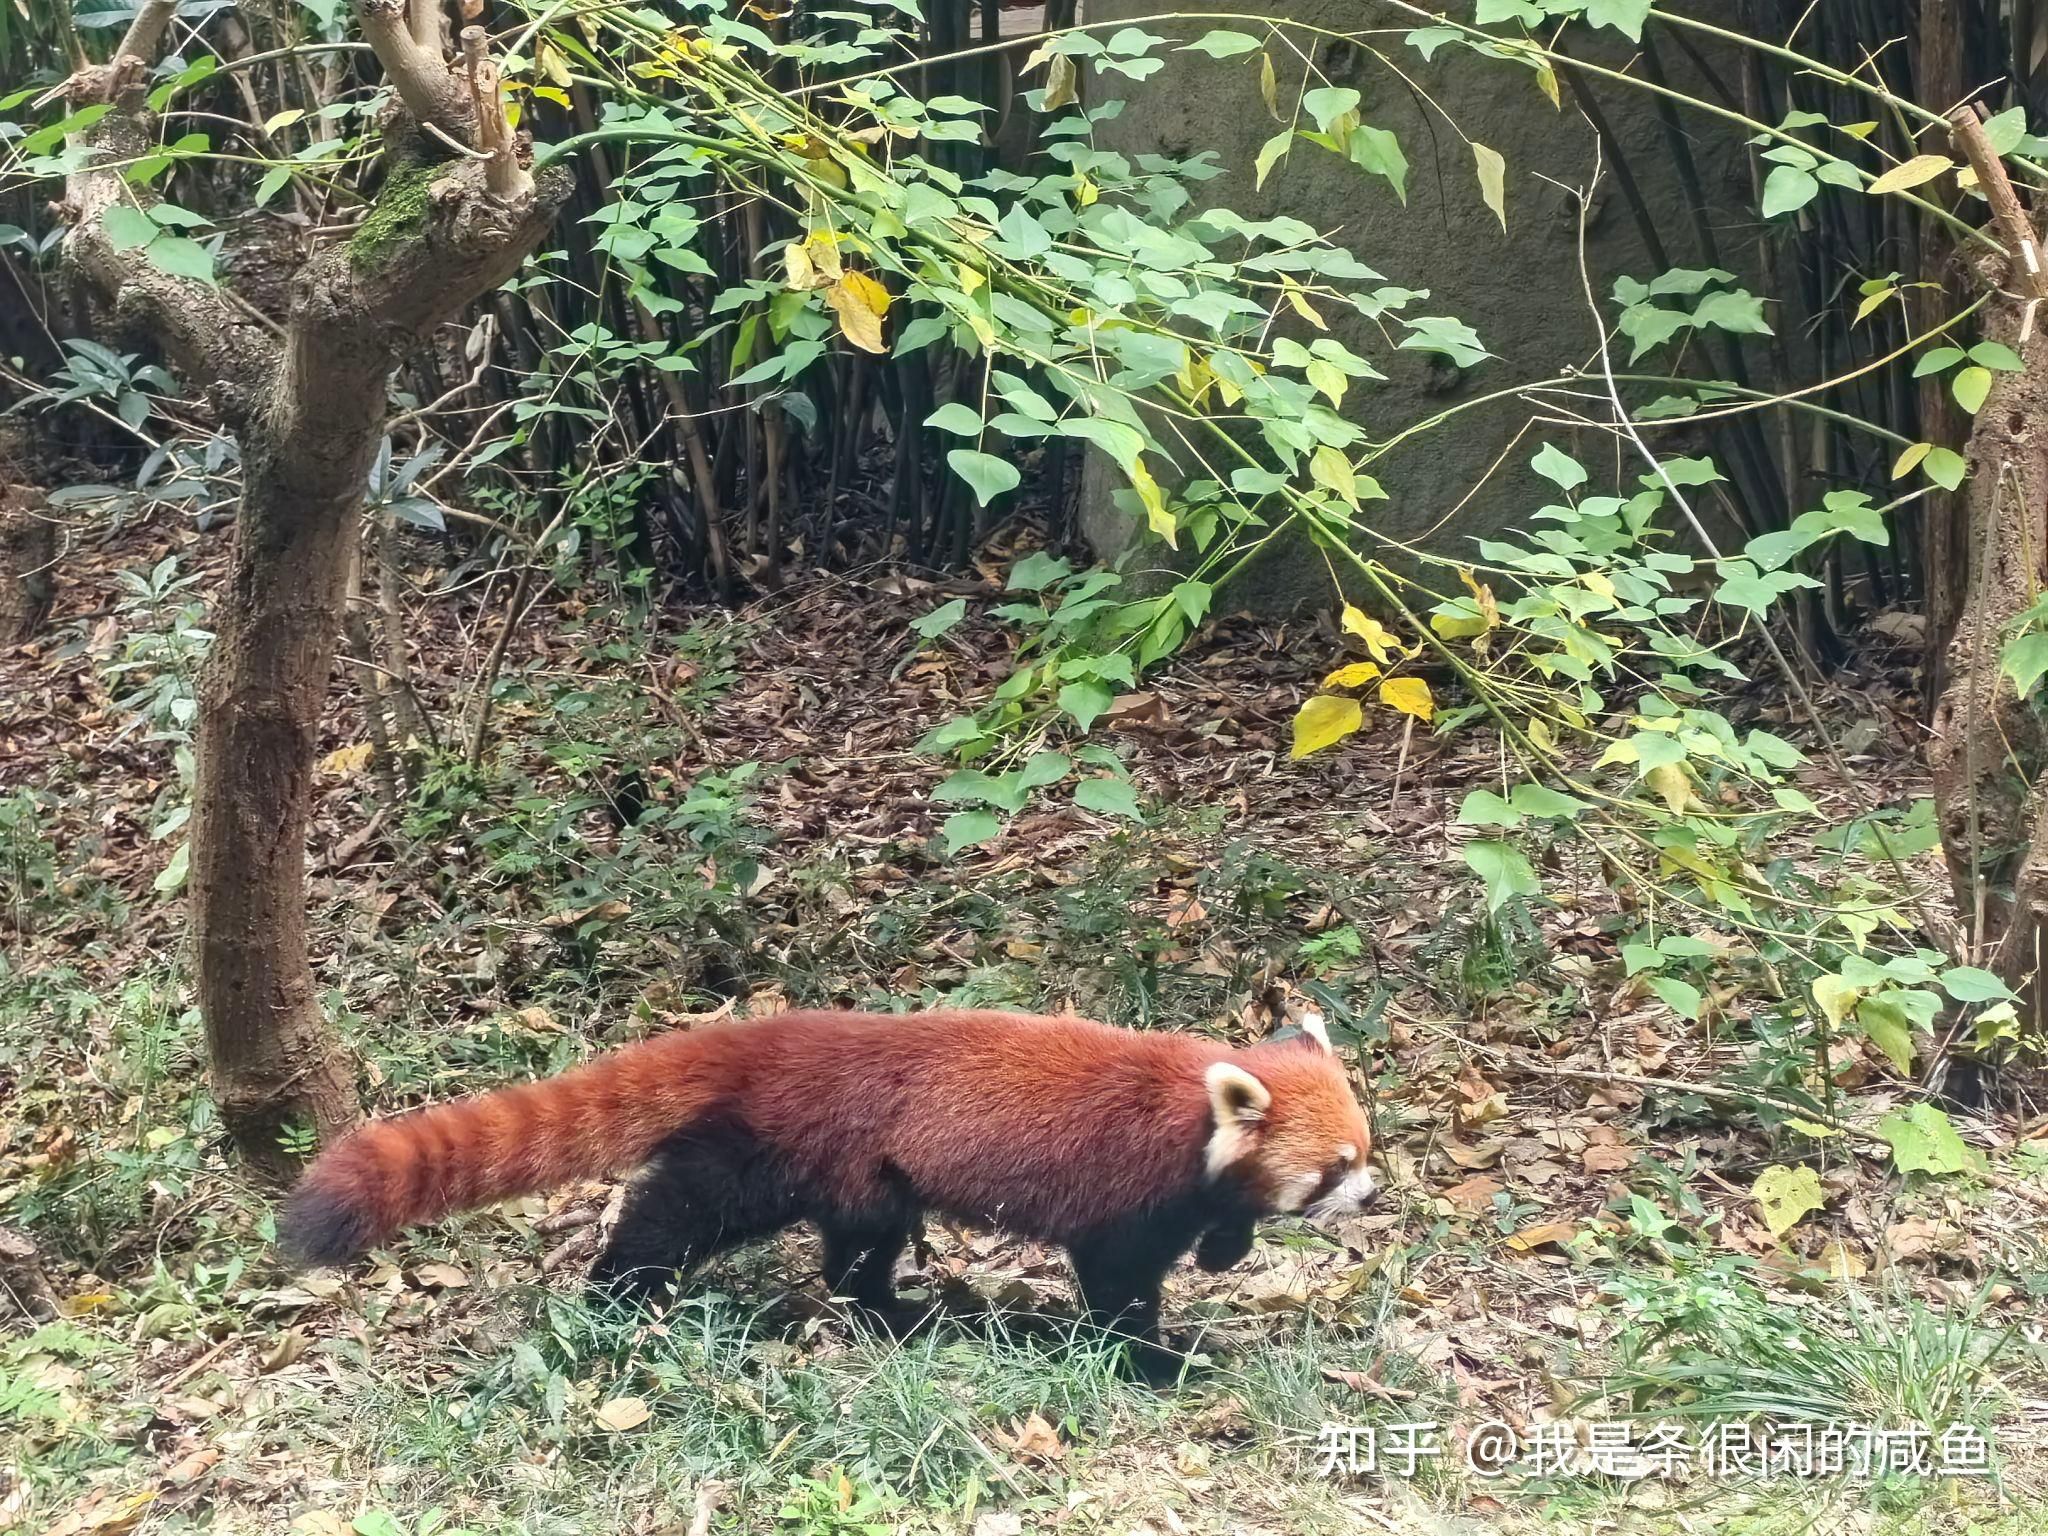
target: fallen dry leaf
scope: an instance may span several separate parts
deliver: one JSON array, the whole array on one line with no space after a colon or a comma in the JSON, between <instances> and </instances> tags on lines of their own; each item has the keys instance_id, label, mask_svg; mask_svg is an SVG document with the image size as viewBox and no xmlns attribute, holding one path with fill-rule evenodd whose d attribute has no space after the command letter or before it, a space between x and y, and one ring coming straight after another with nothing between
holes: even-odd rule
<instances>
[{"instance_id":1,"label":"fallen dry leaf","mask_svg":"<svg viewBox=\"0 0 2048 1536\"><path fill-rule=\"evenodd\" d=\"M1478 1214L1489 1208L1494 1195L1500 1192L1504 1187L1499 1180L1486 1175L1476 1175L1440 1192L1439 1198L1448 1202L1459 1211L1469 1215Z\"/></svg>"},{"instance_id":2,"label":"fallen dry leaf","mask_svg":"<svg viewBox=\"0 0 2048 1536\"><path fill-rule=\"evenodd\" d=\"M1548 1244L1563 1248L1578 1232L1579 1228L1572 1222L1550 1221L1527 1226L1506 1238L1506 1246L1512 1250L1525 1253Z\"/></svg>"},{"instance_id":3,"label":"fallen dry leaf","mask_svg":"<svg viewBox=\"0 0 2048 1536\"><path fill-rule=\"evenodd\" d=\"M1011 1449L1020 1459L1039 1462L1057 1461L1065 1455L1065 1449L1052 1425L1041 1415L1033 1413L1019 1426L1011 1441Z\"/></svg>"},{"instance_id":4,"label":"fallen dry leaf","mask_svg":"<svg viewBox=\"0 0 2048 1536\"><path fill-rule=\"evenodd\" d=\"M651 1417L651 1409L644 1399L630 1396L609 1400L596 1410L594 1416L606 1429L619 1433L629 1431L647 1422Z\"/></svg>"}]
</instances>

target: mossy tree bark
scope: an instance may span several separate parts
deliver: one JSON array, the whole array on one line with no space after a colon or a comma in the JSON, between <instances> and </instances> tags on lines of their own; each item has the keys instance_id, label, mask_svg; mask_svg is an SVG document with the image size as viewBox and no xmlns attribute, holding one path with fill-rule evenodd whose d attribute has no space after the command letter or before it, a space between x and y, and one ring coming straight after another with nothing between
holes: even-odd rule
<instances>
[{"instance_id":1,"label":"mossy tree bark","mask_svg":"<svg viewBox=\"0 0 2048 1536\"><path fill-rule=\"evenodd\" d=\"M503 282L544 236L567 191L567 173L532 177L503 118L496 76L475 35L457 67L419 42L401 0L357 0L358 16L405 109L387 128L399 174L354 243L320 253L297 278L282 341L248 320L210 284L167 274L107 237L104 213L137 195L118 171L155 142L143 95L147 65L178 0L147 0L110 64L81 72L69 85L74 106L113 105L85 136L93 155L66 187L67 257L120 330L157 343L189 383L203 387L240 443L244 482L231 578L214 611L216 641L200 676L190 883L198 988L215 1094L227 1129L250 1162L281 1173L290 1163L282 1132L308 1123L325 1139L360 1118L351 1066L322 1017L307 956L303 872L313 761L370 465L385 426L389 375L404 351L473 298ZM423 121L481 157L443 160Z\"/></svg>"},{"instance_id":2,"label":"mossy tree bark","mask_svg":"<svg viewBox=\"0 0 2048 1536\"><path fill-rule=\"evenodd\" d=\"M1958 503L1963 567L1958 574L1959 601L1941 659L1944 679L1930 723L1928 757L1941 834L1959 910L1972 940L1972 962L1994 971L2023 997L2022 1019L2036 1038L2048 1039L2048 728L2000 667L2014 624L2048 587L2048 276L2033 219L2020 204L1971 106L1953 115L1955 145L1975 170L1993 211L1993 228L2013 259L1980 261L1975 274L1990 293L1981 315L1984 337L2014 348L2023 363L2020 371L1999 373L1971 428L1967 453L1969 476Z\"/></svg>"}]
</instances>

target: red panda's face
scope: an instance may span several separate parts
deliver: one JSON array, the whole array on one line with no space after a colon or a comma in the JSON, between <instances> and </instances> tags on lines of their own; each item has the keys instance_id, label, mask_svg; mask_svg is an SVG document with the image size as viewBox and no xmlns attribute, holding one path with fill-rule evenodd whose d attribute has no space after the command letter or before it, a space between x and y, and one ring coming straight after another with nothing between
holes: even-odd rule
<instances>
[{"instance_id":1,"label":"red panda's face","mask_svg":"<svg viewBox=\"0 0 2048 1536\"><path fill-rule=\"evenodd\" d=\"M1371 1140L1367 1120L1316 1017L1311 1015L1300 1042L1261 1048L1244 1060L1214 1062L1207 1074L1214 1126L1206 1155L1211 1176L1231 1178L1265 1211L1285 1213L1305 1212L1313 1218L1354 1214L1372 1203L1380 1186L1368 1162Z\"/></svg>"}]
</instances>

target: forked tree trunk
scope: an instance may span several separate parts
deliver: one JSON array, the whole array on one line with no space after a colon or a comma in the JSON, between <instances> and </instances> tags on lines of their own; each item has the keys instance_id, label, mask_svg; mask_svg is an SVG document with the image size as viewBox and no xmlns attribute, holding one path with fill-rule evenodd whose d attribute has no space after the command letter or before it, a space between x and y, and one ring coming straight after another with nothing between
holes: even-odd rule
<instances>
[{"instance_id":1,"label":"forked tree trunk","mask_svg":"<svg viewBox=\"0 0 2048 1536\"><path fill-rule=\"evenodd\" d=\"M178 0L147 0L111 64L82 72L69 84L73 105L113 104L84 138L94 155L68 182L66 255L122 330L154 339L189 382L203 385L240 443L245 481L232 575L215 611L216 642L201 674L191 846L191 892L199 994L216 1097L226 1126L250 1161L279 1170L290 1163L283 1132L302 1124L327 1137L359 1118L351 1068L322 1018L307 958L303 864L314 756L368 474L385 422L389 374L405 351L471 299L504 281L544 235L569 186L566 172L534 179L520 161L479 28L466 31L460 72L443 58L436 0L391 0L357 0L357 14L411 121L396 120L387 136L392 166L378 203L348 246L325 250L298 277L282 344L248 323L211 285L169 275L108 237L103 216L139 195L118 173L152 145L154 129L143 98L147 64ZM449 159L413 126L425 121L481 158Z\"/></svg>"},{"instance_id":2,"label":"forked tree trunk","mask_svg":"<svg viewBox=\"0 0 2048 1536\"><path fill-rule=\"evenodd\" d=\"M1945 680L1932 717L1928 757L1943 844L1959 911L1973 944L1972 962L1995 971L2023 996L2023 1020L2037 1038L2048 1038L2048 761L2048 732L2000 666L2014 623L2048 588L2048 272L2041 265L2038 236L1989 146L1973 110L1965 106L1955 116L1955 140L1984 187L1994 215L1993 228L2014 259L1982 262L1978 275L1992 293L1981 314L1984 337L2013 347L2024 364L2019 372L2000 372L1973 422L1967 453L1970 474L1959 502L1968 555L1960 576L1961 602L1943 654Z\"/></svg>"}]
</instances>

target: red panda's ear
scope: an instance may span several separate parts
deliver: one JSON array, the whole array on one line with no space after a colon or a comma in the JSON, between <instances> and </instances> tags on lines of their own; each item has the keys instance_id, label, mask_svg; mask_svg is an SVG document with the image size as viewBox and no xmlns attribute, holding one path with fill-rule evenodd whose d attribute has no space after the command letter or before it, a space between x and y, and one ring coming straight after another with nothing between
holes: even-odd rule
<instances>
[{"instance_id":1,"label":"red panda's ear","mask_svg":"<svg viewBox=\"0 0 2048 1536\"><path fill-rule=\"evenodd\" d=\"M1205 1080L1212 1111L1214 1127L1206 1149L1206 1163L1210 1175L1218 1175L1250 1154L1258 1144L1250 1125L1262 1119L1271 1102L1271 1091L1256 1077L1231 1061L1216 1061L1206 1069Z\"/></svg>"},{"instance_id":2,"label":"red panda's ear","mask_svg":"<svg viewBox=\"0 0 2048 1536\"><path fill-rule=\"evenodd\" d=\"M1299 1027L1304 1037L1311 1041L1326 1053L1332 1053L1333 1049L1327 1030L1326 1022L1320 1012L1310 1009L1302 1014L1299 1021Z\"/></svg>"},{"instance_id":3,"label":"red panda's ear","mask_svg":"<svg viewBox=\"0 0 2048 1536\"><path fill-rule=\"evenodd\" d=\"M1205 1079L1216 1124L1220 1129L1262 1119L1271 1102L1271 1093L1259 1079L1243 1068L1229 1061L1217 1061L1207 1068Z\"/></svg>"}]
</instances>

